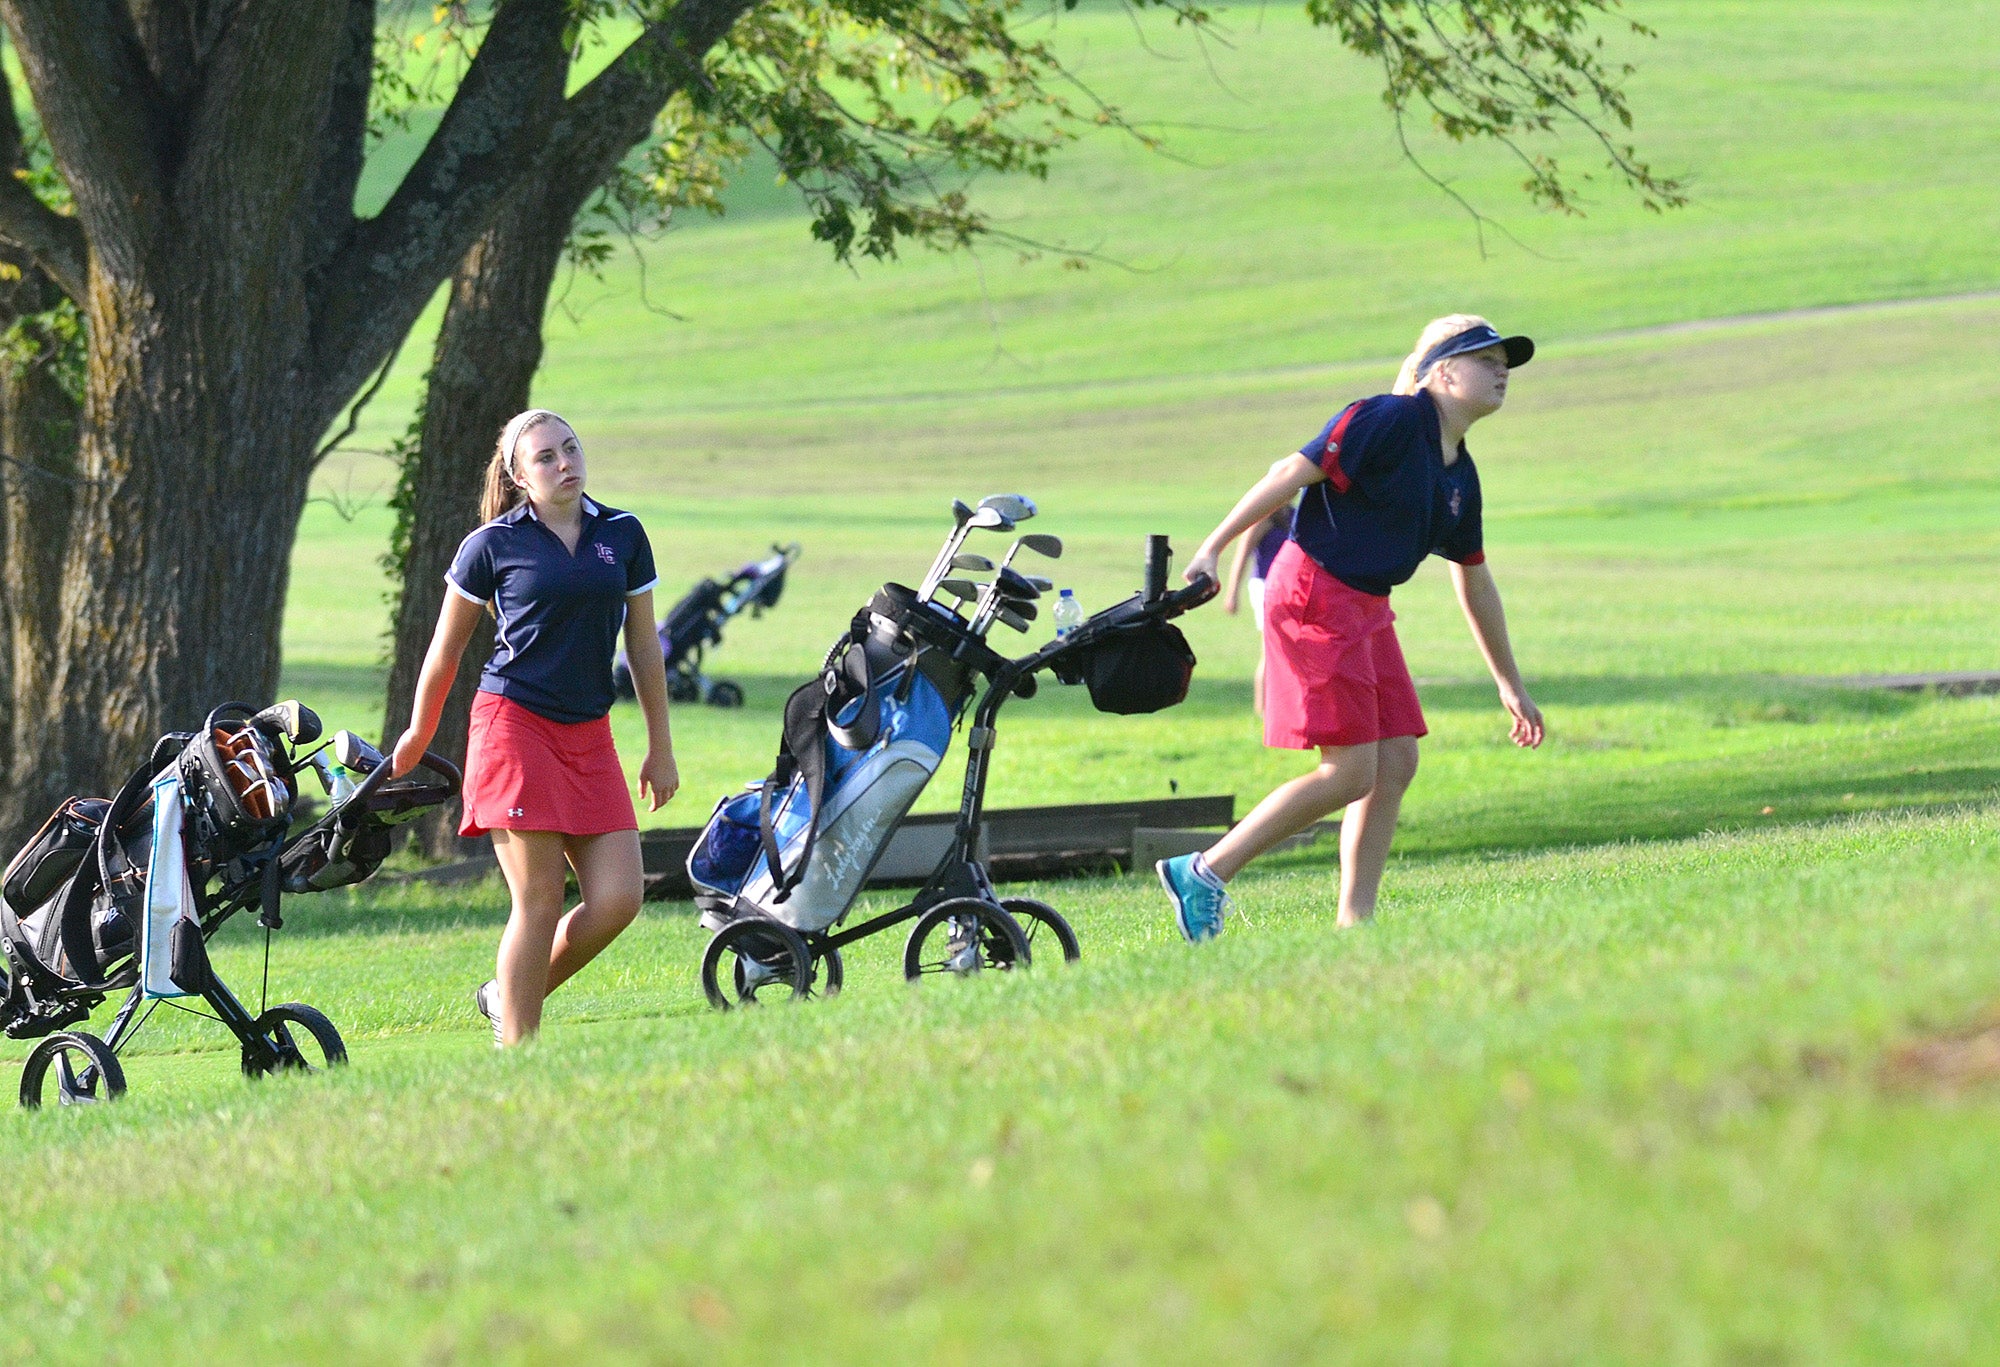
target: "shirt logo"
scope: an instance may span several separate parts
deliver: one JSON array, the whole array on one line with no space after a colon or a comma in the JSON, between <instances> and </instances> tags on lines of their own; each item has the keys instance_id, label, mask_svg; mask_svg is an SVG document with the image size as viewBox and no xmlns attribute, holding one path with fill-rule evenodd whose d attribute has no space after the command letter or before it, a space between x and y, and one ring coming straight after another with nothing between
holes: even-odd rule
<instances>
[{"instance_id":1,"label":"shirt logo","mask_svg":"<svg viewBox=\"0 0 2000 1367\"><path fill-rule=\"evenodd\" d=\"M1457 489L1453 489L1450 494L1448 503L1450 515L1455 519L1460 515L1462 504L1462 492Z\"/></svg>"},{"instance_id":2,"label":"shirt logo","mask_svg":"<svg viewBox=\"0 0 2000 1367\"><path fill-rule=\"evenodd\" d=\"M1329 437L1325 445L1325 451L1328 456L1338 457L1340 450L1339 441L1335 438Z\"/></svg>"},{"instance_id":3,"label":"shirt logo","mask_svg":"<svg viewBox=\"0 0 2000 1367\"><path fill-rule=\"evenodd\" d=\"M525 808L521 807L512 807L508 809L508 816L511 818L517 818L525 816Z\"/></svg>"},{"instance_id":4,"label":"shirt logo","mask_svg":"<svg viewBox=\"0 0 2000 1367\"><path fill-rule=\"evenodd\" d=\"M593 543L593 549L601 561L609 566L616 563L613 549L601 542Z\"/></svg>"}]
</instances>

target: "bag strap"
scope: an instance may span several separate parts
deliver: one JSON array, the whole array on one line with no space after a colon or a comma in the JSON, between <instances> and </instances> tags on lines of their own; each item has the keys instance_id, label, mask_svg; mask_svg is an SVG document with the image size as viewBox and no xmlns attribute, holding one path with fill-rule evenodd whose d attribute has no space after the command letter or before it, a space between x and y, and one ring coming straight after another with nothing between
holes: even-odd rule
<instances>
[{"instance_id":1,"label":"bag strap","mask_svg":"<svg viewBox=\"0 0 2000 1367\"><path fill-rule=\"evenodd\" d=\"M76 982L89 987L102 986L103 965L97 953L92 924L94 893L100 888L109 887L117 872L112 865L114 851L121 861L124 853L117 832L137 809L138 798L149 793L151 771L143 765L135 770L113 799L100 824L95 843L96 879L91 879L81 865L67 887L60 910L62 947Z\"/></svg>"},{"instance_id":2,"label":"bag strap","mask_svg":"<svg viewBox=\"0 0 2000 1367\"><path fill-rule=\"evenodd\" d=\"M783 902L804 876L816 838L824 790L825 756L823 741L826 732L828 697L821 679L816 679L794 691L787 702L780 750L771 776L760 793L759 814L760 840L776 890L775 901ZM802 783L810 815L804 841L792 866L787 868L775 832L775 796L789 787L795 777Z\"/></svg>"}]
</instances>

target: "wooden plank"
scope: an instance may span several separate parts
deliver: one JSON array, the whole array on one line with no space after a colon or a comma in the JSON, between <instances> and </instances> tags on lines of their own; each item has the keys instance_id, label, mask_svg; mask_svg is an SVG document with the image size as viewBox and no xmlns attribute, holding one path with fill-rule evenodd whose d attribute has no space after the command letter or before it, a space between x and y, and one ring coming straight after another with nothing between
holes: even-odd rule
<instances>
[{"instance_id":1,"label":"wooden plank","mask_svg":"<svg viewBox=\"0 0 2000 1367\"><path fill-rule=\"evenodd\" d=\"M1132 867L1135 829L1187 831L1203 827L1227 827L1233 819L1234 795L1210 795L1091 804L1070 804L987 810L982 825L982 856L996 881L1049 878ZM919 885L928 877L947 847L957 819L955 811L906 816L868 882L870 887ZM684 866L701 827L654 829L641 834L648 899L692 897Z\"/></svg>"}]
</instances>

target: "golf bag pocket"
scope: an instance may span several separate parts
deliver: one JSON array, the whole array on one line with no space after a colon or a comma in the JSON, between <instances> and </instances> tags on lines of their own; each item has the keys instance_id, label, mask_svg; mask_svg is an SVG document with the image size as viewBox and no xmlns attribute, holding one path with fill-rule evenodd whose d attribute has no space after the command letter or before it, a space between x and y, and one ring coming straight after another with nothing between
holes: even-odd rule
<instances>
[{"instance_id":1,"label":"golf bag pocket","mask_svg":"<svg viewBox=\"0 0 2000 1367\"><path fill-rule=\"evenodd\" d=\"M740 890L761 849L759 814L762 785L758 783L744 793L721 799L689 854L686 867L692 884L698 889L712 894L733 895Z\"/></svg>"},{"instance_id":2,"label":"golf bag pocket","mask_svg":"<svg viewBox=\"0 0 2000 1367\"><path fill-rule=\"evenodd\" d=\"M1124 715L1151 713L1170 708L1185 700L1197 660L1181 631L1172 623L1144 620L1113 629L1089 647L1081 659L1057 670L1058 677L1069 683L1086 682L1093 705L1100 711Z\"/></svg>"},{"instance_id":3,"label":"golf bag pocket","mask_svg":"<svg viewBox=\"0 0 2000 1367\"><path fill-rule=\"evenodd\" d=\"M829 786L804 873L785 899L778 900L767 862L760 857L742 887L743 896L761 905L768 914L802 931L822 931L847 911L900 823L938 766L942 756L918 743L880 745ZM795 783L778 806L774 822L782 853L789 864L805 842L808 828L815 824L803 787Z\"/></svg>"},{"instance_id":4,"label":"golf bag pocket","mask_svg":"<svg viewBox=\"0 0 2000 1367\"><path fill-rule=\"evenodd\" d=\"M187 926L199 942L200 926L185 861L181 778L176 769L168 769L153 781L153 839L147 868L145 910L141 939L141 984L146 998L178 997L200 992L207 984L209 973L204 948L198 960L186 944ZM175 969L200 974L199 983L181 981Z\"/></svg>"},{"instance_id":5,"label":"golf bag pocket","mask_svg":"<svg viewBox=\"0 0 2000 1367\"><path fill-rule=\"evenodd\" d=\"M8 866L0 882L0 891L19 914L42 906L75 871L93 846L109 803L102 799L73 797L64 801Z\"/></svg>"}]
</instances>

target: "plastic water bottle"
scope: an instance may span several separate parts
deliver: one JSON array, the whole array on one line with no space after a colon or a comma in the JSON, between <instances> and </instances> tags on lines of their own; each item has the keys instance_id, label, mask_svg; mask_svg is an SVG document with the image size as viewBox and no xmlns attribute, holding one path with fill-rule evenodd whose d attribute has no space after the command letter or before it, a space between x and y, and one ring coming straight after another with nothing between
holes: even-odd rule
<instances>
[{"instance_id":1,"label":"plastic water bottle","mask_svg":"<svg viewBox=\"0 0 2000 1367\"><path fill-rule=\"evenodd\" d=\"M1084 622L1084 612L1072 589L1066 587L1060 590L1059 598L1052 611L1052 620L1058 637L1065 636Z\"/></svg>"}]
</instances>

